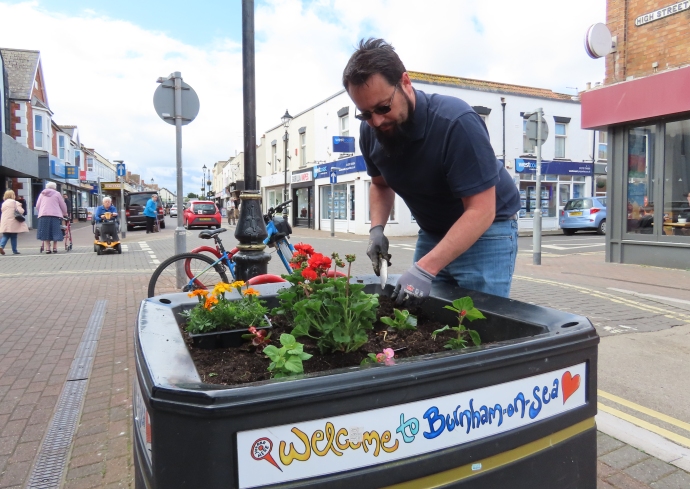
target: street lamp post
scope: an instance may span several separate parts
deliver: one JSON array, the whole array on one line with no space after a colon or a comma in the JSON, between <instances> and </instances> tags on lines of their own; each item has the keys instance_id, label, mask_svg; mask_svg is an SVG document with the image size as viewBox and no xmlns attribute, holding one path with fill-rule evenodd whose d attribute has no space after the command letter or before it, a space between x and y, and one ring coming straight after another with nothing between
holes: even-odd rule
<instances>
[{"instance_id":1,"label":"street lamp post","mask_svg":"<svg viewBox=\"0 0 690 489\"><path fill-rule=\"evenodd\" d=\"M281 118L282 123L285 128L284 143L284 195L283 202L289 200L288 191L287 179L288 157L288 143L289 139L288 128L293 118L286 109L285 114ZM284 215L287 211L287 207L284 211Z\"/></svg>"},{"instance_id":2,"label":"street lamp post","mask_svg":"<svg viewBox=\"0 0 690 489\"><path fill-rule=\"evenodd\" d=\"M120 233L122 238L126 238L126 220L124 196L124 185L125 177L124 174L121 178L121 199L120 204L121 208L120 215ZM123 160L112 160L116 163L123 163ZM125 222L125 226L123 226L123 221Z\"/></svg>"},{"instance_id":3,"label":"street lamp post","mask_svg":"<svg viewBox=\"0 0 690 489\"><path fill-rule=\"evenodd\" d=\"M202 189L201 188L202 193L201 197L202 199L206 199L206 174L207 168L204 163L202 168L203 172Z\"/></svg>"}]
</instances>

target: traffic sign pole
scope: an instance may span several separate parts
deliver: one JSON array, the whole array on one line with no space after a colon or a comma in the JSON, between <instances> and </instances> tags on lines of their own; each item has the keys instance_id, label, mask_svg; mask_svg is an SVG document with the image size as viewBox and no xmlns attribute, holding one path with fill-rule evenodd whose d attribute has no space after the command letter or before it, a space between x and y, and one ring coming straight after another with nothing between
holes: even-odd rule
<instances>
[{"instance_id":1,"label":"traffic sign pole","mask_svg":"<svg viewBox=\"0 0 690 489\"><path fill-rule=\"evenodd\" d=\"M182 163L182 80L180 72L174 72L174 111L176 135L176 159L177 181L177 224L175 232L175 254L179 254L186 251L186 232L183 226L183 186ZM178 260L176 273L178 289L182 288L186 280L182 262Z\"/></svg>"},{"instance_id":2,"label":"traffic sign pole","mask_svg":"<svg viewBox=\"0 0 690 489\"><path fill-rule=\"evenodd\" d=\"M541 199L541 156L542 134L542 108L538 108L536 112L537 116L537 131L536 152L537 156L536 163L536 208L534 212L533 225L533 265L541 265L541 242L542 222Z\"/></svg>"},{"instance_id":3,"label":"traffic sign pole","mask_svg":"<svg viewBox=\"0 0 690 489\"><path fill-rule=\"evenodd\" d=\"M330 236L334 238L334 223L335 205L334 184L337 183L337 170L334 168L332 168L330 174L331 211L330 230L331 228Z\"/></svg>"}]
</instances>

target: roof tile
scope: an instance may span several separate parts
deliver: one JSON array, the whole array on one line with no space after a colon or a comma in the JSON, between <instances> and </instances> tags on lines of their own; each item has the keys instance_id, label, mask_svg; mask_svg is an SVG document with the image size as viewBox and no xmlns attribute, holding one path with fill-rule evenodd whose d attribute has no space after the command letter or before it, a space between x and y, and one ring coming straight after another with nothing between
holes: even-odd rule
<instances>
[{"instance_id":1,"label":"roof tile","mask_svg":"<svg viewBox=\"0 0 690 489\"><path fill-rule=\"evenodd\" d=\"M40 57L40 51L0 48L5 67L8 75L9 95L11 99L26 100L30 100L33 86L34 79Z\"/></svg>"}]
</instances>

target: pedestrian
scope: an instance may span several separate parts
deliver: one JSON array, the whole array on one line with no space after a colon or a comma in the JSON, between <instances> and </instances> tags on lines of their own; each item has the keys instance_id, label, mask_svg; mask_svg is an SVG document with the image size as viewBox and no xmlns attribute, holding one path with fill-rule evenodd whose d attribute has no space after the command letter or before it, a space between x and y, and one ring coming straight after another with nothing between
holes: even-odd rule
<instances>
[{"instance_id":1,"label":"pedestrian","mask_svg":"<svg viewBox=\"0 0 690 489\"><path fill-rule=\"evenodd\" d=\"M154 233L154 226L156 223L158 208L157 202L158 198L157 194L153 194L147 203L143 212L146 218L146 223L147 233Z\"/></svg>"},{"instance_id":2,"label":"pedestrian","mask_svg":"<svg viewBox=\"0 0 690 489\"><path fill-rule=\"evenodd\" d=\"M64 194L63 192L63 197L67 208L68 210L68 218L72 223L73 221L73 207L72 202L67 193L66 191Z\"/></svg>"},{"instance_id":3,"label":"pedestrian","mask_svg":"<svg viewBox=\"0 0 690 489\"><path fill-rule=\"evenodd\" d=\"M25 210L19 202L15 198L15 194L13 190L7 190L4 194L1 208L0 225L0 233L4 233L0 239L0 255L5 255L4 248L9 239L14 254L20 254L17 248L17 237L18 233L23 233L29 231L27 224L23 221L20 221L15 218L15 211L19 211L23 215L25 215Z\"/></svg>"},{"instance_id":4,"label":"pedestrian","mask_svg":"<svg viewBox=\"0 0 690 489\"><path fill-rule=\"evenodd\" d=\"M112 200L110 196L105 196L102 201L102 205L98 206L95 211L95 223L94 234L96 240L100 240L100 232L104 217L106 212L112 213L112 217L117 218L118 215L116 207L112 204Z\"/></svg>"},{"instance_id":5,"label":"pedestrian","mask_svg":"<svg viewBox=\"0 0 690 489\"><path fill-rule=\"evenodd\" d=\"M37 239L42 241L46 254L51 254L50 242L53 241L52 253L57 253L57 241L64 241L64 236L61 226L61 218L66 217L68 212L64 199L56 189L57 186L55 182L48 182L45 189L40 194L36 204L38 218Z\"/></svg>"},{"instance_id":6,"label":"pedestrian","mask_svg":"<svg viewBox=\"0 0 690 489\"><path fill-rule=\"evenodd\" d=\"M484 122L466 102L451 96L428 94L414 88L403 64L392 46L383 39L361 40L344 69L343 84L356 108L355 117L367 123L360 124L360 147L371 181L370 190L371 228L367 252L378 275L380 256L390 257L384 229L397 194L405 201L420 228L412 266L398 279L394 294L398 304L410 296L427 297L433 280L451 282L463 287L508 298L517 251L517 213L520 208L519 193L510 175L496 158Z\"/></svg>"},{"instance_id":7,"label":"pedestrian","mask_svg":"<svg viewBox=\"0 0 690 489\"><path fill-rule=\"evenodd\" d=\"M233 204L227 207L228 224L231 225L236 225L236 210Z\"/></svg>"},{"instance_id":8,"label":"pedestrian","mask_svg":"<svg viewBox=\"0 0 690 489\"><path fill-rule=\"evenodd\" d=\"M27 214L28 208L26 202L26 201L23 196L20 195L16 197L16 201L22 206L23 210L23 215L26 216Z\"/></svg>"}]
</instances>

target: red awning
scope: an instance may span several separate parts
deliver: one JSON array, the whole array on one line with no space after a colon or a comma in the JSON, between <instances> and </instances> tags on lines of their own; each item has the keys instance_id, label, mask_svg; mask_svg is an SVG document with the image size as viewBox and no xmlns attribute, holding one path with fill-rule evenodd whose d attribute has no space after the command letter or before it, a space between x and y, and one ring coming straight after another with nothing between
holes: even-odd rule
<instances>
[{"instance_id":1,"label":"red awning","mask_svg":"<svg viewBox=\"0 0 690 489\"><path fill-rule=\"evenodd\" d=\"M669 71L588 91L581 94L582 129L600 129L610 125L639 121L690 112L690 66Z\"/></svg>"}]
</instances>

